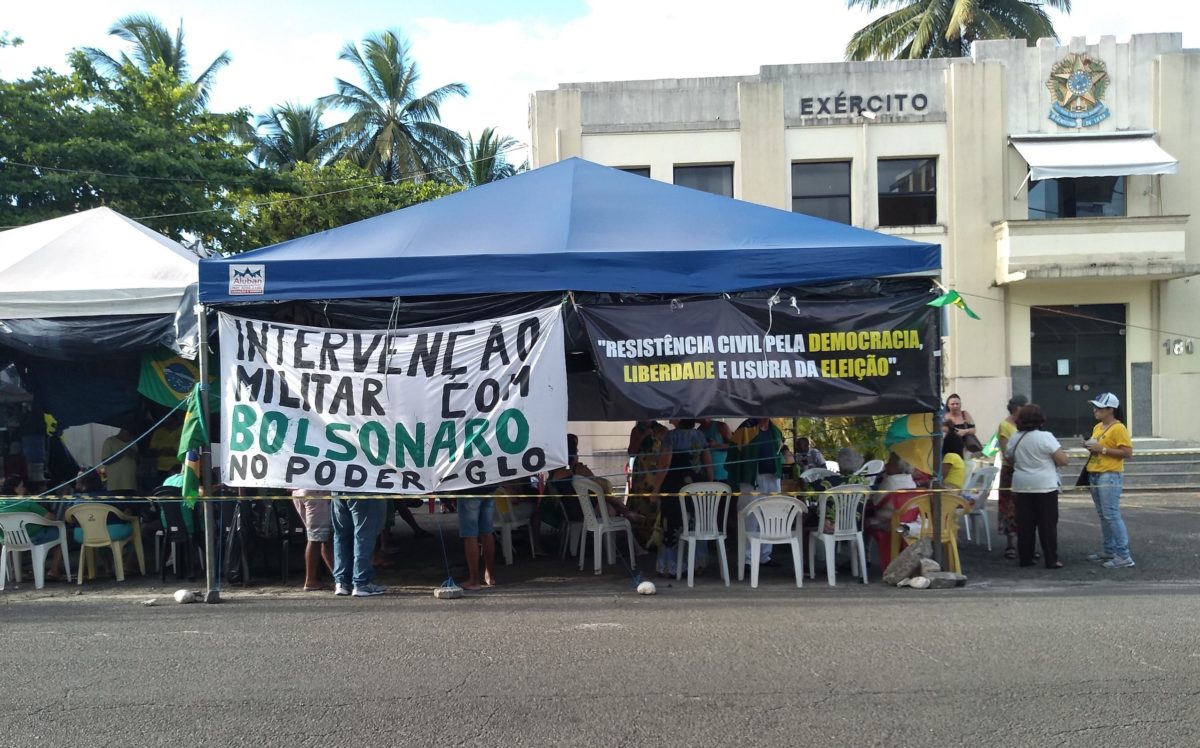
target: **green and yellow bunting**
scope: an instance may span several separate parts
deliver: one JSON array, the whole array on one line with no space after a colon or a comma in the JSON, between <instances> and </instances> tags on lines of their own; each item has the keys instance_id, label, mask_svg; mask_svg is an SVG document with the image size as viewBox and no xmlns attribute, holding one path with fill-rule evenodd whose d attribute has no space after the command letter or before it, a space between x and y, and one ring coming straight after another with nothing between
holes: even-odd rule
<instances>
[{"instance_id":1,"label":"green and yellow bunting","mask_svg":"<svg viewBox=\"0 0 1200 748\"><path fill-rule=\"evenodd\" d=\"M944 307L948 305L953 305L963 310L969 318L978 320L982 318L969 308L965 301L957 291L950 290L940 296L928 302L927 306L938 307Z\"/></svg>"}]
</instances>

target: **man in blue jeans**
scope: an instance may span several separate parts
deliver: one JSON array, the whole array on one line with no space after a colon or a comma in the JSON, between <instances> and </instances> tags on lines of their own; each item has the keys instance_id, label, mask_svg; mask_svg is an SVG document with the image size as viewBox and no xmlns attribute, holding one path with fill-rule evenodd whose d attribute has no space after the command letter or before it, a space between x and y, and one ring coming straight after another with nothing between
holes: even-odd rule
<instances>
[{"instance_id":1,"label":"man in blue jeans","mask_svg":"<svg viewBox=\"0 0 1200 748\"><path fill-rule=\"evenodd\" d=\"M336 493L331 501L333 546L333 574L335 582L335 595L342 596L369 597L383 594L386 590L374 583L374 570L372 559L376 542L382 528L387 502L382 498L341 498Z\"/></svg>"}]
</instances>

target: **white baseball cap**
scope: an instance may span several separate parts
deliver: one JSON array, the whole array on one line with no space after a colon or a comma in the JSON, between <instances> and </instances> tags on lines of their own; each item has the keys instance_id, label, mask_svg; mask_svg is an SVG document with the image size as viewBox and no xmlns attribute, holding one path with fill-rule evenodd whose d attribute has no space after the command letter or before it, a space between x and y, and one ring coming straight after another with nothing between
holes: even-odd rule
<instances>
[{"instance_id":1,"label":"white baseball cap","mask_svg":"<svg viewBox=\"0 0 1200 748\"><path fill-rule=\"evenodd\" d=\"M1120 405L1120 401L1114 394L1107 392L1101 394L1094 399L1088 402L1097 408L1118 408Z\"/></svg>"}]
</instances>

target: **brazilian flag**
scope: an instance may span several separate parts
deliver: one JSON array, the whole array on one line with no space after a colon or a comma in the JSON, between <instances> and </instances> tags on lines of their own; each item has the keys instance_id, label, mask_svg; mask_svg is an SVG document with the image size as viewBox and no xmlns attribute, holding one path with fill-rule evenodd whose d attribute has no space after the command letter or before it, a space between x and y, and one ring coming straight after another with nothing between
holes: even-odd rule
<instances>
[{"instance_id":1,"label":"brazilian flag","mask_svg":"<svg viewBox=\"0 0 1200 748\"><path fill-rule=\"evenodd\" d=\"M949 291L927 303L928 306L935 307L955 306L959 308L969 317L978 320L981 318L966 304L966 302L958 292L950 289Z\"/></svg>"},{"instance_id":2,"label":"brazilian flag","mask_svg":"<svg viewBox=\"0 0 1200 748\"><path fill-rule=\"evenodd\" d=\"M182 480L181 493L185 500L185 506L192 506L200 494L201 480L200 450L210 443L200 393L200 386L195 385L189 396L177 454L178 458L182 464Z\"/></svg>"},{"instance_id":3,"label":"brazilian flag","mask_svg":"<svg viewBox=\"0 0 1200 748\"><path fill-rule=\"evenodd\" d=\"M167 348L161 348L143 354L138 385L139 393L151 400L167 407L174 407L187 398L200 376L198 363L182 357ZM216 391L212 390L209 397L216 397ZM215 377L210 376L210 384L215 381Z\"/></svg>"}]
</instances>

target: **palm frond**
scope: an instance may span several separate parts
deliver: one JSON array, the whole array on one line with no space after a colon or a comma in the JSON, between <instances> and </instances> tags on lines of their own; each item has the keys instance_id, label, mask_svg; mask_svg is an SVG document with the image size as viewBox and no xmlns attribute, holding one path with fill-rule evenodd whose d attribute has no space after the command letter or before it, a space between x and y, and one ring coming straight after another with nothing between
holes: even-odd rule
<instances>
[{"instance_id":1,"label":"palm frond","mask_svg":"<svg viewBox=\"0 0 1200 748\"><path fill-rule=\"evenodd\" d=\"M332 135L337 144L335 158L351 158L387 179L395 179L408 173L418 174L453 163L450 156L462 147L458 134L440 124L440 105L452 96L466 95L466 86L458 83L448 84L421 95L417 92L420 76L419 67L410 55L407 43L399 30L390 30L368 35L358 44L347 43L338 58L352 64L360 79L356 84L338 78L335 82L335 93L321 98L322 103L350 112L349 118Z\"/></svg>"}]
</instances>

